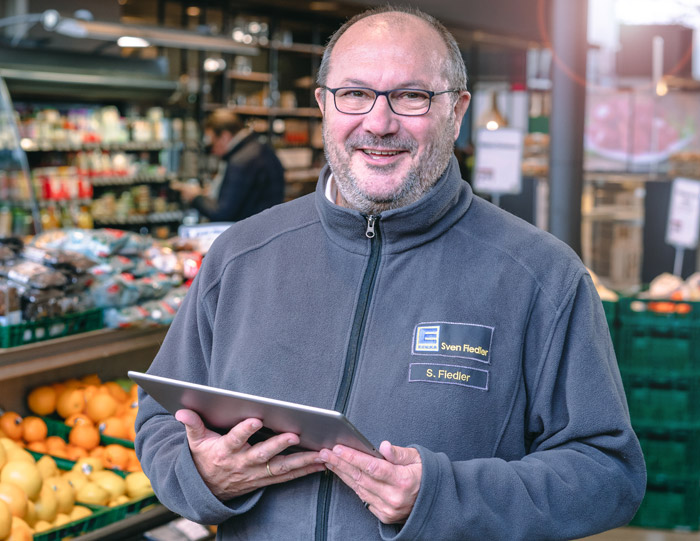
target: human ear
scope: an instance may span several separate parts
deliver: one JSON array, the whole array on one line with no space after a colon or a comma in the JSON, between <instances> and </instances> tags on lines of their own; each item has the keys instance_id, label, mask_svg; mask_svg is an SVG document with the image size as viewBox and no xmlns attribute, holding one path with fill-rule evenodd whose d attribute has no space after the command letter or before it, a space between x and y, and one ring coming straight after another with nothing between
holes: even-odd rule
<instances>
[{"instance_id":1,"label":"human ear","mask_svg":"<svg viewBox=\"0 0 700 541\"><path fill-rule=\"evenodd\" d=\"M454 131L454 137L455 141L458 138L463 118L469 106L471 98L471 94L466 91L460 91L460 92L454 107L455 120Z\"/></svg>"}]
</instances>

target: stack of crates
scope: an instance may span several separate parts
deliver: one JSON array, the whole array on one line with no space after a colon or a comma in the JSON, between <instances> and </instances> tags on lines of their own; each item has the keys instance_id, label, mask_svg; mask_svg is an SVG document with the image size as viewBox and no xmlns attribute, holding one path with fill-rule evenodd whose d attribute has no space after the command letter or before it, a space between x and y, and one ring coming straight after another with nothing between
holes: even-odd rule
<instances>
[{"instance_id":1,"label":"stack of crates","mask_svg":"<svg viewBox=\"0 0 700 541\"><path fill-rule=\"evenodd\" d=\"M641 443L647 466L648 478L646 495L639 510L630 524L642 527L667 529L698 530L700 526L700 303L624 298L618 302L618 323L615 343L618 360L629 406L632 423Z\"/></svg>"}]
</instances>

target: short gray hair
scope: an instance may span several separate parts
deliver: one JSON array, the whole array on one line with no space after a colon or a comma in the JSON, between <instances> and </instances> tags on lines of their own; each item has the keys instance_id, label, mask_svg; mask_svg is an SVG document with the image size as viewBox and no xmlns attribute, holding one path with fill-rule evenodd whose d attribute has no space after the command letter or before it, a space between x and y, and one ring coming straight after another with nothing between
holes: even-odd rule
<instances>
[{"instance_id":1,"label":"short gray hair","mask_svg":"<svg viewBox=\"0 0 700 541\"><path fill-rule=\"evenodd\" d=\"M432 16L414 7L385 5L367 10L354 16L342 25L331 37L326 45L317 76L317 84L325 87L330 69L330 59L332 51L339 38L356 22L371 16L388 13L401 13L417 17L429 24L442 38L448 50L446 77L451 89L467 90L467 72L461 52L455 39L442 23Z\"/></svg>"}]
</instances>

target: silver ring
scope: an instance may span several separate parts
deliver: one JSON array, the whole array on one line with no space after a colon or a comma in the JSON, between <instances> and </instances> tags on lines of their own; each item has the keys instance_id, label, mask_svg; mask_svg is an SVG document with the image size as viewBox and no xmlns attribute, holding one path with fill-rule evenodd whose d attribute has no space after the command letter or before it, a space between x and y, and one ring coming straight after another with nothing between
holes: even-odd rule
<instances>
[{"instance_id":1,"label":"silver ring","mask_svg":"<svg viewBox=\"0 0 700 541\"><path fill-rule=\"evenodd\" d=\"M268 460L266 464L266 469L269 476L272 477L273 477L273 475L270 468L270 463Z\"/></svg>"}]
</instances>

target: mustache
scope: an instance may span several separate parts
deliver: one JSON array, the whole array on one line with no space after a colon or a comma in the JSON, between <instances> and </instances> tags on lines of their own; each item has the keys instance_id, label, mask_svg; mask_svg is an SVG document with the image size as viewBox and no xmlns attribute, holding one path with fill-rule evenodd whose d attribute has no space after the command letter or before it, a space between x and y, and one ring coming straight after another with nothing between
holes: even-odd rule
<instances>
[{"instance_id":1,"label":"mustache","mask_svg":"<svg viewBox=\"0 0 700 541\"><path fill-rule=\"evenodd\" d=\"M345 147L348 152L362 148L380 148L384 150L406 150L412 153L416 151L418 146L417 142L411 138L394 135L389 135L384 137L380 137L369 134L360 134L350 137L346 140Z\"/></svg>"}]
</instances>

